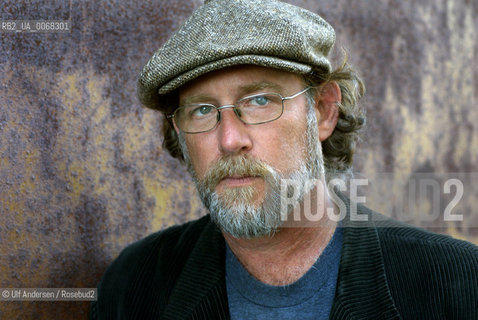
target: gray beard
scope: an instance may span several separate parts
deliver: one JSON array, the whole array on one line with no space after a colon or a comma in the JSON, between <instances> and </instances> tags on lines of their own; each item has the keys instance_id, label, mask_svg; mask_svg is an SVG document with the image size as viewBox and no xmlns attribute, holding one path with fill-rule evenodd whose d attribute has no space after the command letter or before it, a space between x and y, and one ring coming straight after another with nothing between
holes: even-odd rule
<instances>
[{"instance_id":1,"label":"gray beard","mask_svg":"<svg viewBox=\"0 0 478 320\"><path fill-rule=\"evenodd\" d=\"M300 169L288 174L281 174L271 167L267 166L270 173L265 179L266 187L264 199L260 205L256 205L251 202L254 192L254 187L243 187L226 190L222 196L207 186L205 182L198 179L193 167L188 153L183 133L179 133L179 141L188 170L193 178L201 200L210 213L211 218L221 230L236 238L242 238L247 239L272 235L277 232L286 220L281 215L281 197L286 196L281 191L281 179L289 179L299 196L289 211L289 215L293 210L304 198L307 193L313 188L313 184L307 184L309 180L322 178L324 171L324 166L321 145L318 139L318 124L314 109L313 101L309 101L306 143L308 154L306 160L300 159Z\"/></svg>"},{"instance_id":2,"label":"gray beard","mask_svg":"<svg viewBox=\"0 0 478 320\"><path fill-rule=\"evenodd\" d=\"M253 204L251 200L254 193L254 187L249 187L235 188L228 191L226 195L219 195L214 191L210 192L204 189L201 183L196 183L201 199L210 212L212 221L216 223L222 231L226 232L234 237L247 239L265 236L271 236L281 227L284 222L281 215L281 206L283 193L281 193L281 179L289 179L294 182L301 182L308 179L308 173L304 164L300 169L290 175L284 176L278 173L274 170L271 178L266 179L266 190L263 202L259 205ZM294 207L302 200L305 194L304 183L299 183L299 195ZM233 203L230 199L234 199Z\"/></svg>"}]
</instances>

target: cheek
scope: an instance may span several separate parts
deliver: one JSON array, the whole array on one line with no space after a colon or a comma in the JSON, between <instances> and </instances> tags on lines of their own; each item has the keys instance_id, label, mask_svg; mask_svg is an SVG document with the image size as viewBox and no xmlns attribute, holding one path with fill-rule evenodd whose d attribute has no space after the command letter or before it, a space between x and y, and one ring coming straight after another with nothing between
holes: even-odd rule
<instances>
[{"instance_id":1,"label":"cheek","mask_svg":"<svg viewBox=\"0 0 478 320\"><path fill-rule=\"evenodd\" d=\"M285 144L287 144L291 150L293 150L297 153L290 155L297 157L301 156L304 152L306 153L307 112L307 108L305 104L300 106L295 105L293 110L290 110L290 115L287 119L287 126L283 129L286 134Z\"/></svg>"},{"instance_id":2,"label":"cheek","mask_svg":"<svg viewBox=\"0 0 478 320\"><path fill-rule=\"evenodd\" d=\"M306 125L301 121L294 121L285 119L284 123L278 123L279 125L271 131L270 139L262 146L264 150L269 150L268 159L268 163L280 171L284 173L299 169L301 164L305 160L307 155L306 144Z\"/></svg>"},{"instance_id":3,"label":"cheek","mask_svg":"<svg viewBox=\"0 0 478 320\"><path fill-rule=\"evenodd\" d=\"M298 169L301 163L297 163L305 159L307 153L306 146L306 139L305 128L299 128L295 127L290 129L287 135L287 139L283 143L283 150L289 150L283 154L287 157L287 160L297 165L293 169Z\"/></svg>"},{"instance_id":4,"label":"cheek","mask_svg":"<svg viewBox=\"0 0 478 320\"><path fill-rule=\"evenodd\" d=\"M208 139L202 139L197 136L193 136L190 138L186 139L186 147L187 147L192 166L198 178L203 178L211 163L214 162L215 156L216 154L213 147L207 147L212 145L208 143Z\"/></svg>"}]
</instances>

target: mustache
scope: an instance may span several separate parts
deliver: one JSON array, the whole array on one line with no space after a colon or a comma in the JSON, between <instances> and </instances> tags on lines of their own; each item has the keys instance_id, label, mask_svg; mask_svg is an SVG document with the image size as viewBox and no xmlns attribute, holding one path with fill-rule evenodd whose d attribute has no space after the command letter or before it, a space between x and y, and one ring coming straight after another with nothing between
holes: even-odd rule
<instances>
[{"instance_id":1,"label":"mustache","mask_svg":"<svg viewBox=\"0 0 478 320\"><path fill-rule=\"evenodd\" d=\"M272 177L275 171L273 168L263 161L246 156L242 156L238 157L228 157L219 159L208 171L203 181L204 186L211 191L213 190L222 179L233 176L236 177L243 177L247 176L262 177L268 180Z\"/></svg>"}]
</instances>

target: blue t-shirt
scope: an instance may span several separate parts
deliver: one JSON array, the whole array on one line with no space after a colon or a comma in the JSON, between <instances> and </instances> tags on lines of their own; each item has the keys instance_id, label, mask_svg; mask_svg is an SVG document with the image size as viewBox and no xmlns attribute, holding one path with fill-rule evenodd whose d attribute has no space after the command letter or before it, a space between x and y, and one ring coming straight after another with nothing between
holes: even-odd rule
<instances>
[{"instance_id":1,"label":"blue t-shirt","mask_svg":"<svg viewBox=\"0 0 478 320\"><path fill-rule=\"evenodd\" d=\"M274 286L262 283L249 274L226 244L226 282L231 320L245 320L262 319L266 320L277 319L299 319L303 320L312 319L328 319L334 298L342 245L342 230L338 227L329 243L312 267L300 279L293 283L285 286Z\"/></svg>"}]
</instances>

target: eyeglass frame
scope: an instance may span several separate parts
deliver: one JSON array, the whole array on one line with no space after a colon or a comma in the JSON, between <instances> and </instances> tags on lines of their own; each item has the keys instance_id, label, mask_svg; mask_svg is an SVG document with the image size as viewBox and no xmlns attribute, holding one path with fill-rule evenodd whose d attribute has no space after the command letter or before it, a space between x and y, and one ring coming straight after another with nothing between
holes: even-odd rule
<instances>
[{"instance_id":1,"label":"eyeglass frame","mask_svg":"<svg viewBox=\"0 0 478 320\"><path fill-rule=\"evenodd\" d=\"M203 133L211 131L215 129L219 123L221 119L221 110L231 108L233 109L236 116L242 123L252 125L256 125L268 123L279 119L282 115L284 111L284 101L293 99L302 94L306 92L310 89L317 89L310 86L290 96L286 97L282 97L282 94L270 92L266 93L260 93L248 96L241 98L234 104L230 104L219 106L215 106L214 104L206 103L190 104L183 106L179 107L165 117L171 122L175 122L175 114L177 110L183 107L194 105L201 106L210 106L216 109L217 113L216 122L214 126L207 130L195 132L189 132L182 130L176 123L176 127L184 133L188 134L192 134ZM279 96L281 100L281 111L279 115L275 118L270 120L254 123L249 123L244 121L238 114L236 110L237 106L237 102L259 96L272 94Z\"/></svg>"}]
</instances>

